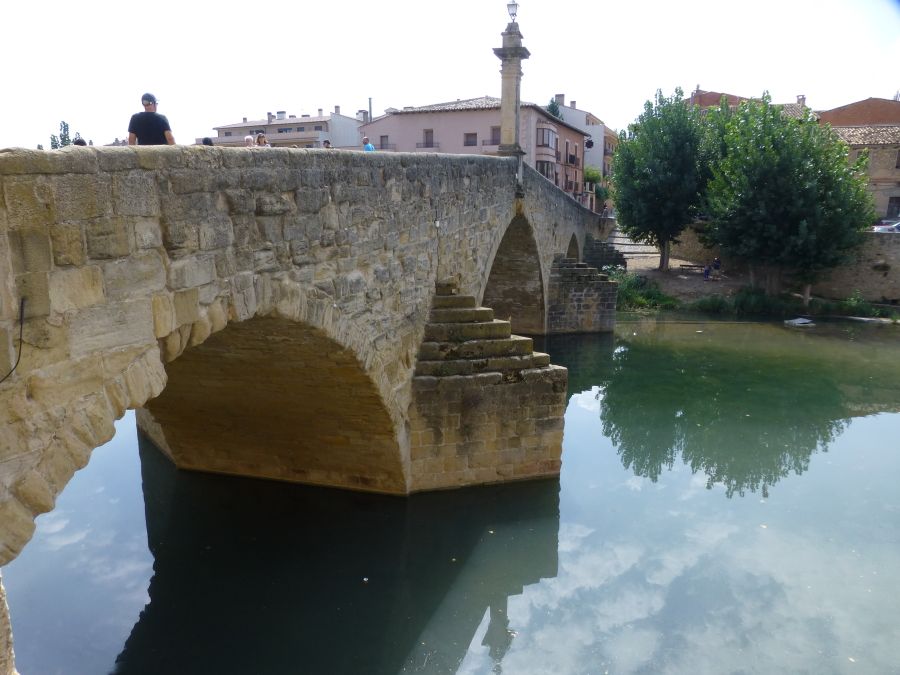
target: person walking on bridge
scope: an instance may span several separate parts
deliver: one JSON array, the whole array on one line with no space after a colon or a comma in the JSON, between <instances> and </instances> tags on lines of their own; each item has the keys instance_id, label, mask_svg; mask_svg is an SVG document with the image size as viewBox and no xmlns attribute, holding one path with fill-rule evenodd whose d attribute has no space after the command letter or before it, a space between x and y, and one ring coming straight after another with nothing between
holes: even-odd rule
<instances>
[{"instance_id":1,"label":"person walking on bridge","mask_svg":"<svg viewBox=\"0 0 900 675\"><path fill-rule=\"evenodd\" d=\"M145 93L142 97L143 112L136 113L131 117L128 129L129 134L128 145L175 145L175 140L168 121L166 117L156 112L157 108L157 99L152 93Z\"/></svg>"}]
</instances>

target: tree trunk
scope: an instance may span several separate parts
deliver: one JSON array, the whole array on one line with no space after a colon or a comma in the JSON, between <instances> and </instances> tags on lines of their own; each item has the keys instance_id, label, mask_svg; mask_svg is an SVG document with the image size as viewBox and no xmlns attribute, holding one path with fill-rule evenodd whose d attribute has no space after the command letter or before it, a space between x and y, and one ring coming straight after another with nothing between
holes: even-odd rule
<instances>
[{"instance_id":1,"label":"tree trunk","mask_svg":"<svg viewBox=\"0 0 900 675\"><path fill-rule=\"evenodd\" d=\"M668 271L669 267L670 251L670 242L666 240L660 249L660 256L659 271Z\"/></svg>"},{"instance_id":2,"label":"tree trunk","mask_svg":"<svg viewBox=\"0 0 900 675\"><path fill-rule=\"evenodd\" d=\"M805 308L808 308L810 302L811 296L811 284L808 283L803 286L803 304Z\"/></svg>"}]
</instances>

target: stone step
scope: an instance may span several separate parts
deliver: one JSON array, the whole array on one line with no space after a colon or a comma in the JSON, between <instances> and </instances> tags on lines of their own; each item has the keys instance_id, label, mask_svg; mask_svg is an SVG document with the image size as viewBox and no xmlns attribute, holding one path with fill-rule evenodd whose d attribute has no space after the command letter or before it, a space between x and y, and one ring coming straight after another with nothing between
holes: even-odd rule
<instances>
[{"instance_id":1,"label":"stone step","mask_svg":"<svg viewBox=\"0 0 900 675\"><path fill-rule=\"evenodd\" d=\"M494 313L492 309L483 307L477 308L432 308L430 315L430 321L433 323L459 323L488 322L494 320Z\"/></svg>"},{"instance_id":2,"label":"stone step","mask_svg":"<svg viewBox=\"0 0 900 675\"><path fill-rule=\"evenodd\" d=\"M444 280L436 283L436 296L450 296L458 294L458 282L454 280Z\"/></svg>"},{"instance_id":3,"label":"stone step","mask_svg":"<svg viewBox=\"0 0 900 675\"><path fill-rule=\"evenodd\" d=\"M424 341L435 342L461 342L474 339L495 338L509 338L511 334L511 325L509 321L495 320L488 322L456 323L430 323L426 325Z\"/></svg>"},{"instance_id":4,"label":"stone step","mask_svg":"<svg viewBox=\"0 0 900 675\"><path fill-rule=\"evenodd\" d=\"M423 342L420 348L418 358L425 361L450 360L480 358L499 356L521 356L533 354L533 340L527 337L512 335L508 338L498 339L482 339L459 342Z\"/></svg>"},{"instance_id":5,"label":"stone step","mask_svg":"<svg viewBox=\"0 0 900 675\"><path fill-rule=\"evenodd\" d=\"M477 305L476 297L468 295L436 295L433 299L433 309L456 308L475 308Z\"/></svg>"},{"instance_id":6,"label":"stone step","mask_svg":"<svg viewBox=\"0 0 900 675\"><path fill-rule=\"evenodd\" d=\"M509 372L550 366L550 358L548 354L535 353L523 356L502 356L478 359L423 361L417 361L415 376L429 376L442 377L458 375L463 376L489 372Z\"/></svg>"}]
</instances>

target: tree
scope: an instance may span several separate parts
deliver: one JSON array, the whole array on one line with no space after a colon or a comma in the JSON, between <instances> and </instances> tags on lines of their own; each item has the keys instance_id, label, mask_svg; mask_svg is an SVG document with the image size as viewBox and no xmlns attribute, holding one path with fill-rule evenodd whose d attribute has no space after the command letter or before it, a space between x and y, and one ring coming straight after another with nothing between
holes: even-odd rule
<instances>
[{"instance_id":1,"label":"tree","mask_svg":"<svg viewBox=\"0 0 900 675\"><path fill-rule=\"evenodd\" d=\"M562 119L561 111L560 110L559 105L555 99L556 98L551 98L548 104L545 109L549 114L559 119Z\"/></svg>"},{"instance_id":2,"label":"tree","mask_svg":"<svg viewBox=\"0 0 900 675\"><path fill-rule=\"evenodd\" d=\"M842 264L862 241L862 233L874 219L872 204L866 189L865 156L852 165L848 164L848 148L829 127L820 127L808 113L801 119L784 117L780 106L772 105L767 93L761 100L744 102L727 123L724 137L725 153L713 168L707 196L711 220L705 236L727 253L749 263L753 285L759 285L758 273L764 274L766 293L780 293L783 277L787 274L804 285L804 297L808 303L811 284L826 270Z\"/></svg>"},{"instance_id":3,"label":"tree","mask_svg":"<svg viewBox=\"0 0 900 675\"><path fill-rule=\"evenodd\" d=\"M699 149L701 138L698 111L683 100L683 92L679 87L671 98L667 98L658 90L654 102L646 101L643 114L621 135L613 164L613 198L622 230L635 241L655 245L660 251L660 270L668 270L671 244L692 220L701 199L702 181L699 165Z\"/></svg>"},{"instance_id":4,"label":"tree","mask_svg":"<svg viewBox=\"0 0 900 675\"><path fill-rule=\"evenodd\" d=\"M57 139L57 136L51 134L50 141L51 149L55 150L70 145L71 141L69 134L69 125L64 121L60 121L60 135Z\"/></svg>"}]
</instances>

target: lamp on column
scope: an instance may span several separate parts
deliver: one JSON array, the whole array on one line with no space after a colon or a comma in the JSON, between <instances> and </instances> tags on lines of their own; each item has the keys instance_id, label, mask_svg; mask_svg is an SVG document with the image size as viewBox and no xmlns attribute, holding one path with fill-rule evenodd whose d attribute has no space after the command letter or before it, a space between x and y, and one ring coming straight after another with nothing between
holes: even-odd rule
<instances>
[{"instance_id":1,"label":"lamp on column","mask_svg":"<svg viewBox=\"0 0 900 675\"><path fill-rule=\"evenodd\" d=\"M516 19L518 10L518 4L516 0L512 0L507 3L507 8L511 21L515 23Z\"/></svg>"}]
</instances>

